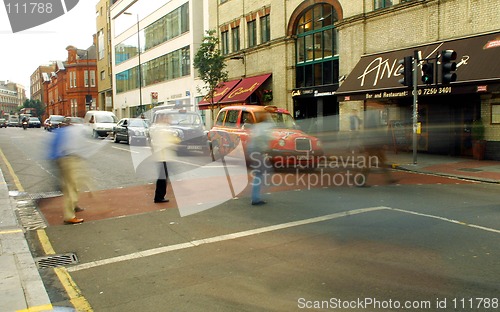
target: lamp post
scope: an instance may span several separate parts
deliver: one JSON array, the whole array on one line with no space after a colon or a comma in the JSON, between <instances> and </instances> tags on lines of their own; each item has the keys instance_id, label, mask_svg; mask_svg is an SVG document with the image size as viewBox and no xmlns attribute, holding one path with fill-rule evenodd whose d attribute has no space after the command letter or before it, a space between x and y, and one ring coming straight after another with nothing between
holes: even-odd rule
<instances>
[{"instance_id":1,"label":"lamp post","mask_svg":"<svg viewBox=\"0 0 500 312\"><path fill-rule=\"evenodd\" d=\"M137 26L137 40L138 48L137 46L138 56L138 65L139 93L139 117L143 112L142 91L142 79L141 58L141 50L140 33L139 20L139 16L140 15L136 14L137 20L136 24ZM132 13L126 12L122 14L128 15L132 15Z\"/></svg>"}]
</instances>

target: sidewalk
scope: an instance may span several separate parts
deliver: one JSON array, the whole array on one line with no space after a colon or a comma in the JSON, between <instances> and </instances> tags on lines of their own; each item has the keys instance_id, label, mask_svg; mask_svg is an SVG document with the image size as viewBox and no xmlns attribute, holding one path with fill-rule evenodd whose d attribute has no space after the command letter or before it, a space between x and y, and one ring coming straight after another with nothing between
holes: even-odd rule
<instances>
[{"instance_id":1,"label":"sidewalk","mask_svg":"<svg viewBox=\"0 0 500 312\"><path fill-rule=\"evenodd\" d=\"M52 306L45 288L31 253L24 235L24 230L17 221L15 201L10 198L8 189L2 172L0 170L0 311L27 311L28 307L32 311L52 311Z\"/></svg>"},{"instance_id":2,"label":"sidewalk","mask_svg":"<svg viewBox=\"0 0 500 312\"><path fill-rule=\"evenodd\" d=\"M483 161L474 160L470 158L454 157L447 156L417 153L416 158L416 164L412 153L399 152L398 154L391 152L386 155L393 168L415 172L430 174L469 180L493 183L500 183L500 161L482 160Z\"/></svg>"},{"instance_id":3,"label":"sidewalk","mask_svg":"<svg viewBox=\"0 0 500 312\"><path fill-rule=\"evenodd\" d=\"M24 229L20 226L16 216L16 201L10 197L2 172L0 170L0 311L45 311L51 311L53 308L50 301L30 251L24 235ZM448 177L494 183L500 183L500 161L478 161L467 158L463 158L424 154L417 154L417 160L414 165L413 153L397 153L389 152L387 156L392 167L396 169ZM102 191L102 195L96 192L102 207L101 210L94 209L83 212L81 216L87 220L107 218L127 214L126 211L133 213L144 212L162 209L176 208L175 198L170 197L170 202L159 206L152 203L154 184L133 187ZM47 212L44 214L49 226L61 223L62 218L58 209L52 217ZM44 212L43 205L37 208ZM62 198L54 198L55 202ZM172 194L170 189L167 194ZM82 199L86 199L85 194Z\"/></svg>"}]
</instances>

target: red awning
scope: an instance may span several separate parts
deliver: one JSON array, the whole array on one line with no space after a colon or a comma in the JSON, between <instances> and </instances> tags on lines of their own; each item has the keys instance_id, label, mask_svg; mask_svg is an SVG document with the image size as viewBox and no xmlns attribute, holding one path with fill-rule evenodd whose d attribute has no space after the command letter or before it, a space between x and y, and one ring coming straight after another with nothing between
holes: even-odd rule
<instances>
[{"instance_id":1,"label":"red awning","mask_svg":"<svg viewBox=\"0 0 500 312\"><path fill-rule=\"evenodd\" d=\"M223 104L236 103L240 103L245 102L247 98L261 86L272 74L266 74L264 75L251 77L243 79L240 83L229 92L225 95L219 103Z\"/></svg>"},{"instance_id":2,"label":"red awning","mask_svg":"<svg viewBox=\"0 0 500 312\"><path fill-rule=\"evenodd\" d=\"M215 90L214 94L213 103L215 104L217 103L237 85L241 80L242 79L238 79L226 82L221 86L220 86ZM204 98L198 104L198 105L205 106L210 105L210 99Z\"/></svg>"}]
</instances>

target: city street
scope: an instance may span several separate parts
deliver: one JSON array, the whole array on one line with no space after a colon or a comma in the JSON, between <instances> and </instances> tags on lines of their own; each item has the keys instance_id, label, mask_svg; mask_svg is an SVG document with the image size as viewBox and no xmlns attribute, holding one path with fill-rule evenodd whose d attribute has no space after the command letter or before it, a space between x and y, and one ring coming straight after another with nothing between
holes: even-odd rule
<instances>
[{"instance_id":1,"label":"city street","mask_svg":"<svg viewBox=\"0 0 500 312\"><path fill-rule=\"evenodd\" d=\"M49 245L55 255L75 254L77 261L64 266L68 279L61 278L60 270L49 267L39 269L53 306L73 307L77 310L110 311L296 311L301 310L382 311L497 311L500 307L500 261L500 208L498 203L499 185L391 169L398 183L386 184L381 173L375 172L368 177L368 187L357 187L335 182L349 173L337 168L321 169L311 172L274 172L271 186L265 188L266 205L251 206L248 186L235 198L198 213L182 217L177 206L181 202L170 186L167 195L172 201L165 204L153 204L154 180L135 172L133 159L136 147L101 139L93 141L95 152L87 161L88 172L93 182L94 192L82 194L81 203L86 210L80 214L86 221L79 225L63 225L57 174L47 157L47 142L52 134L41 129L0 128L1 166L9 191L22 191L21 199L34 198L41 221L26 232L34 258L48 256ZM188 156L178 166L187 170L210 163L209 156ZM220 192L212 183L203 181L203 191Z\"/></svg>"}]
</instances>

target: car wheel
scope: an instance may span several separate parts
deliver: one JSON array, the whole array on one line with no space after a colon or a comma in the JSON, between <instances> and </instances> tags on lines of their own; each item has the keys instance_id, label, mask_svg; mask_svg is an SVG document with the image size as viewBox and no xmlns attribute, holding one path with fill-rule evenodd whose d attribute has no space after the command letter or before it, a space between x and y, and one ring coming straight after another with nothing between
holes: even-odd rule
<instances>
[{"instance_id":1,"label":"car wheel","mask_svg":"<svg viewBox=\"0 0 500 312\"><path fill-rule=\"evenodd\" d=\"M114 141L115 143L119 143L120 141L118 138L117 134L115 132L114 137Z\"/></svg>"}]
</instances>

